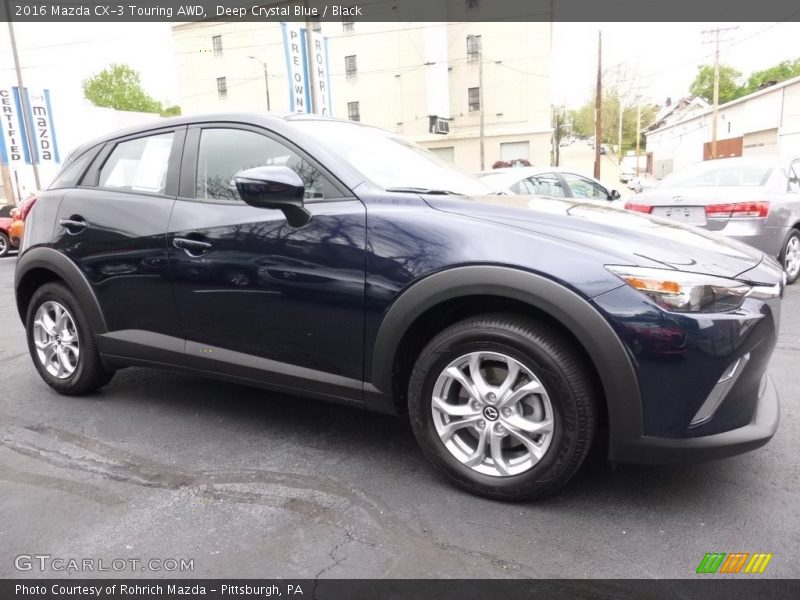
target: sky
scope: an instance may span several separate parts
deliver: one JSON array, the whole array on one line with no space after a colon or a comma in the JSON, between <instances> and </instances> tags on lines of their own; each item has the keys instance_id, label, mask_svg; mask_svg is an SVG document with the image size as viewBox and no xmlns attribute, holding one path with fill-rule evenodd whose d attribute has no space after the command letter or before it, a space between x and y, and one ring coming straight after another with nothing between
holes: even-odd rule
<instances>
[{"instance_id":1,"label":"sky","mask_svg":"<svg viewBox=\"0 0 800 600\"><path fill-rule=\"evenodd\" d=\"M719 25L714 23L556 23L553 28L553 44L551 90L553 103L574 107L583 103L591 96L596 77L598 28L603 31L603 66L607 72L606 81L613 81L618 75L649 101L661 103L668 97L677 98L686 95L698 65L713 61L713 45L703 43L701 31ZM80 82L113 62L126 63L140 71L145 88L152 96L168 105L178 102L177 69L169 23L88 23L84 24L18 23L15 25L26 85L33 87L49 87L54 95L68 104L81 102ZM736 67L747 75L751 72L800 55L800 23L733 23L720 26L738 25L739 29L723 34L722 38L731 40L721 44L721 60ZM7 35L4 23L0 39L0 85L14 84L15 79Z\"/></svg>"}]
</instances>

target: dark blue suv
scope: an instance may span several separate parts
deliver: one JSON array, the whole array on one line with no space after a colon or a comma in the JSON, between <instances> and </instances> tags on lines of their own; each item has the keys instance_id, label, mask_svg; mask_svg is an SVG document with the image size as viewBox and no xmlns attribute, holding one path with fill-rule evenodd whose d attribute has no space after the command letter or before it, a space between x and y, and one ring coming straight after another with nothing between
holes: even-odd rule
<instances>
[{"instance_id":1,"label":"dark blue suv","mask_svg":"<svg viewBox=\"0 0 800 600\"><path fill-rule=\"evenodd\" d=\"M766 370L776 339L785 276L776 262L748 246L678 224L583 201L492 195L479 181L391 133L354 123L301 115L225 114L164 120L89 143L73 153L50 188L41 194L28 220L16 273L16 299L35 367L49 386L63 394L83 394L102 388L118 369L133 365L165 368L408 416L423 451L453 482L475 493L502 499L538 498L559 488L576 472L594 440L605 438L613 462L669 463L718 458L757 448L768 441L778 426L778 398Z\"/></svg>"}]
</instances>

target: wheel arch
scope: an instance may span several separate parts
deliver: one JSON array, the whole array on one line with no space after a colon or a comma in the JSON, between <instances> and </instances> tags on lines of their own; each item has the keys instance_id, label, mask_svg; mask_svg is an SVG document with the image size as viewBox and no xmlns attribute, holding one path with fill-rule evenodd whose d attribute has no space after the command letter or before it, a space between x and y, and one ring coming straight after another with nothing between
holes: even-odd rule
<instances>
[{"instance_id":1,"label":"wheel arch","mask_svg":"<svg viewBox=\"0 0 800 600\"><path fill-rule=\"evenodd\" d=\"M372 354L370 390L385 397L394 398L394 379L409 333L416 333L429 315L465 302L471 304L471 313L506 310L542 317L557 326L574 340L593 366L601 389L607 415L612 456L614 440L638 439L642 433L642 409L637 377L630 356L609 323L586 299L557 282L536 274L508 267L479 265L458 267L428 276L410 287L398 297L385 314L378 331Z\"/></svg>"},{"instance_id":2,"label":"wheel arch","mask_svg":"<svg viewBox=\"0 0 800 600\"><path fill-rule=\"evenodd\" d=\"M19 258L15 272L14 285L16 302L19 315L24 325L29 304L36 290L43 284L54 281L61 281L77 298L93 331L98 334L107 332L105 321L99 304L89 282L74 262L60 252L48 247L39 247L28 250Z\"/></svg>"}]
</instances>

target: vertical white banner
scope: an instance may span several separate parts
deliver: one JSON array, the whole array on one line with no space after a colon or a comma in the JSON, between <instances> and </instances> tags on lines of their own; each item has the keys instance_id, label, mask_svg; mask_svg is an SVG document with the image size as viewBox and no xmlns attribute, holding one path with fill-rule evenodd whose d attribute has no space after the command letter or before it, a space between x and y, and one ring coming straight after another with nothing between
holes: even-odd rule
<instances>
[{"instance_id":1,"label":"vertical white banner","mask_svg":"<svg viewBox=\"0 0 800 600\"><path fill-rule=\"evenodd\" d=\"M49 90L39 90L27 88L28 102L30 109L30 123L32 127L32 133L33 155L40 165L56 165L61 163L58 149L54 125Z\"/></svg>"},{"instance_id":2,"label":"vertical white banner","mask_svg":"<svg viewBox=\"0 0 800 600\"><path fill-rule=\"evenodd\" d=\"M328 66L327 38L323 36L320 32L311 32L311 45L312 49L311 54L310 67L314 72L312 79L314 82L313 99L314 98L315 113L325 116L332 116L332 105L330 91L330 72Z\"/></svg>"},{"instance_id":3,"label":"vertical white banner","mask_svg":"<svg viewBox=\"0 0 800 600\"><path fill-rule=\"evenodd\" d=\"M424 25L426 84L426 103L429 116L436 116L442 119L450 119L449 79L448 64L448 43L447 39L448 29L447 23L437 22L431 22Z\"/></svg>"},{"instance_id":4,"label":"vertical white banner","mask_svg":"<svg viewBox=\"0 0 800 600\"><path fill-rule=\"evenodd\" d=\"M309 82L306 54L305 30L296 23L290 23L282 22L282 27L290 98L289 111L303 113L310 112L310 99Z\"/></svg>"},{"instance_id":5,"label":"vertical white banner","mask_svg":"<svg viewBox=\"0 0 800 600\"><path fill-rule=\"evenodd\" d=\"M26 163L30 164L30 154L26 137L20 99L17 87L0 87L0 156L5 164L12 166L20 166Z\"/></svg>"}]
</instances>

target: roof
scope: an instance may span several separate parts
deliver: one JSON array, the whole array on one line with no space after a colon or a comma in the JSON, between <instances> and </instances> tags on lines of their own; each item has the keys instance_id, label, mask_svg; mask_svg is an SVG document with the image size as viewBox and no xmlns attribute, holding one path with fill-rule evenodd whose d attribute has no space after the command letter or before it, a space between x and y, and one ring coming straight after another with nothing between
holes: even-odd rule
<instances>
[{"instance_id":1,"label":"roof","mask_svg":"<svg viewBox=\"0 0 800 600\"><path fill-rule=\"evenodd\" d=\"M734 106L748 101L754 98L769 94L789 86L800 83L800 76L798 76L764 88L747 95L723 104L719 105L718 110L724 110ZM684 119L680 119L672 123L662 125L656 128L652 127L645 132L646 136L665 128L689 121L696 118L713 113L713 107L705 103L706 107L701 112L691 115Z\"/></svg>"}]
</instances>

